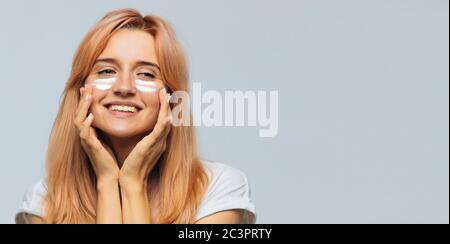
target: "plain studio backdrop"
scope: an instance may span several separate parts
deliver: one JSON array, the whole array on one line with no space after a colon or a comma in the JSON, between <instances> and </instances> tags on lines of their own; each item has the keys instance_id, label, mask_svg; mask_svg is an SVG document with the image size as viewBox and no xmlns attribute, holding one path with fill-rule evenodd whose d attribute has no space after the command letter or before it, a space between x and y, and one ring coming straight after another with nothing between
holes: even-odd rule
<instances>
[{"instance_id":1,"label":"plain studio backdrop","mask_svg":"<svg viewBox=\"0 0 450 244\"><path fill-rule=\"evenodd\" d=\"M50 130L57 111L60 96L69 74L73 54L84 35L107 11L125 7L135 8L146 14L160 15L172 24L187 53L190 65L191 82L201 82L203 90L279 91L279 131L275 138L259 138L257 127L197 127L202 158L226 163L244 171L249 179L258 214L258 223L449 223L449 2L445 0L377 0L237 1L17 1L0 1L0 11L1 127L0 223L12 223L25 191L44 174L44 162Z\"/></svg>"}]
</instances>

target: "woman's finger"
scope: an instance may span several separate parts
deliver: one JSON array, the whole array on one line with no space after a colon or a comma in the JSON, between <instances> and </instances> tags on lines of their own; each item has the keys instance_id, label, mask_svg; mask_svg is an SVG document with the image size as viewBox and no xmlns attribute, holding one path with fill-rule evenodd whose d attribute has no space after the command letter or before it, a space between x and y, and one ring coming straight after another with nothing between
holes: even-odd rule
<instances>
[{"instance_id":1,"label":"woman's finger","mask_svg":"<svg viewBox=\"0 0 450 244\"><path fill-rule=\"evenodd\" d=\"M95 149L99 150L103 147L102 146L101 142L97 139L97 136L94 128L92 128L92 124L94 120L94 116L91 112L83 123L82 123L80 131L80 138L82 138L83 142L87 144L90 148L91 150Z\"/></svg>"},{"instance_id":2,"label":"woman's finger","mask_svg":"<svg viewBox=\"0 0 450 244\"><path fill-rule=\"evenodd\" d=\"M160 109L158 116L158 121L164 120L162 119L166 117L167 117L168 108L169 108L168 93L167 93L165 88L164 88L160 90L159 94L159 98L161 106Z\"/></svg>"},{"instance_id":3,"label":"woman's finger","mask_svg":"<svg viewBox=\"0 0 450 244\"><path fill-rule=\"evenodd\" d=\"M87 141L89 138L90 134L90 130L89 130L92 123L94 119L94 117L92 113L90 113L80 126L79 128L80 132L80 136L82 139Z\"/></svg>"},{"instance_id":4,"label":"woman's finger","mask_svg":"<svg viewBox=\"0 0 450 244\"><path fill-rule=\"evenodd\" d=\"M148 148L148 147L165 138L168 134L170 130L171 117L171 113L169 103L169 96L165 89L161 89L159 93L159 97L161 105L159 113L157 122L154 128L151 133L143 138L139 144L141 145L144 144L143 148Z\"/></svg>"},{"instance_id":5,"label":"woman's finger","mask_svg":"<svg viewBox=\"0 0 450 244\"><path fill-rule=\"evenodd\" d=\"M169 102L170 95L169 95L164 88L160 92L160 100L161 106L158 117L158 120L152 133L155 132L156 139L157 138L163 137L167 135L171 125L172 120L172 116L170 107Z\"/></svg>"},{"instance_id":6,"label":"woman's finger","mask_svg":"<svg viewBox=\"0 0 450 244\"><path fill-rule=\"evenodd\" d=\"M81 106L83 102L84 94L85 96L85 91L84 87L82 87L79 89L80 93L80 97L77 107L75 114L77 115L79 112Z\"/></svg>"},{"instance_id":7,"label":"woman's finger","mask_svg":"<svg viewBox=\"0 0 450 244\"><path fill-rule=\"evenodd\" d=\"M82 98L79 104L75 117L75 124L79 126L80 125L84 122L88 113L89 107L90 107L92 98L91 89L84 89Z\"/></svg>"}]
</instances>

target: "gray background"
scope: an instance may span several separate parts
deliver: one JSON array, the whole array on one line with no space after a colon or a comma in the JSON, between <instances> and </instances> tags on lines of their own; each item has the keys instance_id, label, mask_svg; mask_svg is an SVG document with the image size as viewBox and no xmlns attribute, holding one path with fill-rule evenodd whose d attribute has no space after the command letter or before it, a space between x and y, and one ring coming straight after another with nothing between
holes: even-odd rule
<instances>
[{"instance_id":1,"label":"gray background","mask_svg":"<svg viewBox=\"0 0 450 244\"><path fill-rule=\"evenodd\" d=\"M274 138L259 138L257 128L199 128L200 149L205 158L224 162L245 171L251 183L260 223L449 223L449 63L448 0L363 1L359 0L293 1L0 1L0 56L2 113L0 123L1 132L0 223L11 223L26 189L42 176L47 140L57 109L58 101L69 72L73 53L88 29L109 10L124 7L131 7L162 16L172 23L189 56L192 81L202 82L203 89L218 90L279 90L279 135Z\"/></svg>"}]
</instances>

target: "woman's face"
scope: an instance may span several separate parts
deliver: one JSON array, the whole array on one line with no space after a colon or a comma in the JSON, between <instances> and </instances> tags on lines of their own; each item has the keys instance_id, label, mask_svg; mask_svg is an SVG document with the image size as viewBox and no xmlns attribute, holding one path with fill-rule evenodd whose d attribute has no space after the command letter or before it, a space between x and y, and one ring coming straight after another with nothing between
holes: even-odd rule
<instances>
[{"instance_id":1,"label":"woman's face","mask_svg":"<svg viewBox=\"0 0 450 244\"><path fill-rule=\"evenodd\" d=\"M124 138L144 135L149 133L153 128L156 123L160 106L158 94L160 89L164 87L162 81L157 59L156 59L153 36L146 32L139 30L132 30L122 29L115 33L110 39L106 47L97 59L85 83L93 86L92 103L89 111L94 114L94 121L92 126L99 129L109 136Z\"/></svg>"}]
</instances>

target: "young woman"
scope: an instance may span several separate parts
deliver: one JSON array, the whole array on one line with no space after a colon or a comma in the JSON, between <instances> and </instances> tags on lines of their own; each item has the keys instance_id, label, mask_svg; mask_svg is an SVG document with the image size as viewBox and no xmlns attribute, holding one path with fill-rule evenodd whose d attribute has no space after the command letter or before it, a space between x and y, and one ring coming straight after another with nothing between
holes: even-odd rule
<instances>
[{"instance_id":1,"label":"young woman","mask_svg":"<svg viewBox=\"0 0 450 244\"><path fill-rule=\"evenodd\" d=\"M188 90L188 72L185 58L170 26L161 18L153 16L141 16L139 12L131 9L123 9L108 13L90 31L80 45L74 57L71 73L62 96L60 107L50 137L46 163L47 177L33 186L26 195L21 210L16 216L16 223L253 223L255 219L255 209L250 197L250 189L245 175L241 172L223 164L198 159L195 143L193 126L173 126L171 108L177 104L169 101L169 93Z\"/></svg>"}]
</instances>

